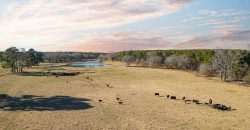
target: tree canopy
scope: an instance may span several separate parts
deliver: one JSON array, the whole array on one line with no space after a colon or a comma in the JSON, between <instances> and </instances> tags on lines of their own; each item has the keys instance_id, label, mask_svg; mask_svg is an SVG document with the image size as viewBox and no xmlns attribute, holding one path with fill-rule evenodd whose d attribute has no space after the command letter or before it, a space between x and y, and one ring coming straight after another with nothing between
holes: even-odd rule
<instances>
[{"instance_id":1,"label":"tree canopy","mask_svg":"<svg viewBox=\"0 0 250 130\"><path fill-rule=\"evenodd\" d=\"M10 68L11 68L12 73L19 73L23 71L23 67L31 67L37 65L39 65L40 62L42 62L42 58L43 54L34 50L35 49L30 49L27 51L24 50L26 49L19 49L15 47L11 47L7 49L6 49L4 53L2 55L3 67Z\"/></svg>"}]
</instances>

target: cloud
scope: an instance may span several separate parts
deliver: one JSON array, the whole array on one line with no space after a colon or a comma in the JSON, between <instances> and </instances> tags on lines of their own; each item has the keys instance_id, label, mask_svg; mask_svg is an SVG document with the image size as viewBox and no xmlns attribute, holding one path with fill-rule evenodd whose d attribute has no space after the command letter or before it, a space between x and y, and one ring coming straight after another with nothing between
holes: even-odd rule
<instances>
[{"instance_id":1,"label":"cloud","mask_svg":"<svg viewBox=\"0 0 250 130\"><path fill-rule=\"evenodd\" d=\"M141 31L137 30L138 31L131 31L113 32L102 34L95 35L88 39L69 44L59 45L54 48L56 48L60 50L65 50L65 48L70 51L81 51L102 52L110 52L114 51L131 50L140 50L159 49L169 49L174 47L175 43L169 42L168 43L167 38L171 38L175 36L174 35L170 35L170 36L163 34L154 35L150 35L150 31L149 33L145 33ZM46 50L50 49L50 47L45 47L47 48L43 48Z\"/></svg>"},{"instance_id":2,"label":"cloud","mask_svg":"<svg viewBox=\"0 0 250 130\"><path fill-rule=\"evenodd\" d=\"M217 17L227 17L238 16L244 14L249 14L249 11L245 10L229 9L225 10L200 10L199 9L198 14L203 15Z\"/></svg>"},{"instance_id":3,"label":"cloud","mask_svg":"<svg viewBox=\"0 0 250 130\"><path fill-rule=\"evenodd\" d=\"M77 40L84 40L86 36L85 33L91 30L104 29L110 28L130 23L132 23L172 13L181 9L190 4L194 0L154 0L150 1L146 0L70 0L72 1L64 0L32 0L26 1L6 2L4 6L2 4L0 11L0 43L1 49L9 47L11 45L16 46L20 45L30 47L42 46L44 44L58 44L73 43Z\"/></svg>"},{"instance_id":4,"label":"cloud","mask_svg":"<svg viewBox=\"0 0 250 130\"><path fill-rule=\"evenodd\" d=\"M221 18L216 18L204 19L197 22L200 23L196 26L206 26L210 25L214 26L221 25L226 25L227 27L227 24L233 24L241 22L245 20L246 20L250 19L250 17L243 16L239 16L237 17Z\"/></svg>"},{"instance_id":5,"label":"cloud","mask_svg":"<svg viewBox=\"0 0 250 130\"><path fill-rule=\"evenodd\" d=\"M206 15L215 16L219 13L218 12L213 10L200 10L198 13L202 15Z\"/></svg>"},{"instance_id":6,"label":"cloud","mask_svg":"<svg viewBox=\"0 0 250 130\"><path fill-rule=\"evenodd\" d=\"M176 46L176 48L189 49L200 49L209 48L211 49L216 48L235 49L245 49L249 46L250 42L250 30L245 30L247 31L228 31L228 32L221 36L211 35L202 36L198 37L194 37L194 38L185 42L181 43Z\"/></svg>"},{"instance_id":7,"label":"cloud","mask_svg":"<svg viewBox=\"0 0 250 130\"><path fill-rule=\"evenodd\" d=\"M248 31L243 31L246 27L240 22L249 20L249 12L238 10L200 10L194 15L182 20L183 24L179 25L148 27L139 28L135 27L131 29L126 28L125 24L141 23L145 20L167 15L178 11L194 2L196 0L22 0L18 1L14 1L1 3L0 8L0 51L12 46L34 48L44 51L113 51L147 49L167 49L190 48L213 48L217 47L234 48L244 48L249 40L249 35ZM206 35L201 36L195 32L204 27L210 27L212 31ZM189 31L194 29L194 32ZM160 22L156 20L155 22Z\"/></svg>"},{"instance_id":8,"label":"cloud","mask_svg":"<svg viewBox=\"0 0 250 130\"><path fill-rule=\"evenodd\" d=\"M70 51L80 51L103 52L108 52L128 50L137 50L168 49L208 49L208 48L212 49L216 48L239 49L245 49L249 46L250 42L250 30L244 31L245 30L237 31L233 31L225 30L222 32L214 32L207 35L201 36L183 36L180 34L172 35L174 34L168 34L160 33L155 30L150 31L144 30L136 30L131 31L117 31L106 33L89 35L88 39L76 41L74 43L64 44L47 44L38 47L42 49L49 51L61 51L65 50ZM170 42L174 38L182 38L184 42ZM154 33L157 35L150 35Z\"/></svg>"},{"instance_id":9,"label":"cloud","mask_svg":"<svg viewBox=\"0 0 250 130\"><path fill-rule=\"evenodd\" d=\"M230 9L225 10L221 10L217 9L219 10L200 10L195 13L189 14L181 21L185 24L192 24L192 26L195 22L195 28L209 28L213 29L226 28L229 30L237 30L235 29L241 30L245 28L246 22L250 20L249 13L250 15L250 13L248 10Z\"/></svg>"}]
</instances>

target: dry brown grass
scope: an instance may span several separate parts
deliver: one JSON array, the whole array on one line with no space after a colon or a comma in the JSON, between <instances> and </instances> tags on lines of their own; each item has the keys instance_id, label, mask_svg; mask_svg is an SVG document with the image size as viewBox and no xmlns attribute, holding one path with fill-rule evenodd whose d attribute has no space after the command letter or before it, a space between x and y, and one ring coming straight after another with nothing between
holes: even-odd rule
<instances>
[{"instance_id":1,"label":"dry brown grass","mask_svg":"<svg viewBox=\"0 0 250 130\"><path fill-rule=\"evenodd\" d=\"M124 67L120 62L110 63L112 65L102 68L96 68L88 69L80 68L62 67L67 71L81 71L80 75L73 77L26 77L11 75L0 77L0 92L11 96L32 95L47 97L56 96L66 96L90 99L88 102L93 107L88 109L80 110L30 111L16 111L0 110L0 129L9 130L18 130L23 129L32 130L36 129L49 130L71 130L94 129L166 129L188 129L192 130L197 129L240 129L245 130L249 128L250 124L250 101L250 88L239 86L235 84L223 83L215 79L207 79L203 77L198 77L194 74L177 70L157 69L130 67ZM181 100L175 101L166 99L166 97L154 97L154 92L159 92L161 96L166 96L167 94L174 95L178 98L185 96L190 99L198 99L204 102L213 99L215 103L223 103L237 109L236 111L226 112L219 111L205 106L198 106L194 104L184 104ZM123 101L123 105L118 104L115 97L120 97ZM99 98L103 100L103 104L98 102ZM86 80L86 77L90 77L93 81ZM45 68L34 68L40 70ZM106 84L111 85L108 88Z\"/></svg>"}]
</instances>

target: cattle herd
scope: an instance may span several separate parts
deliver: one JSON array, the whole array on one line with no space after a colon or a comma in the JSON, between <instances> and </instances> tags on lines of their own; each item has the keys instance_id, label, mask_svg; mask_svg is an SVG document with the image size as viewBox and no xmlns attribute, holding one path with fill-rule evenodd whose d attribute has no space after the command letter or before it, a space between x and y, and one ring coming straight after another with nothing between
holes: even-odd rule
<instances>
[{"instance_id":1,"label":"cattle herd","mask_svg":"<svg viewBox=\"0 0 250 130\"><path fill-rule=\"evenodd\" d=\"M183 100L185 104L189 104L193 103L199 105L204 104L202 105L206 105L218 110L225 111L230 111L235 110L237 109L232 109L231 107L221 104L213 104L212 98L211 100L210 98L208 102L203 102L205 103L200 102L200 100L194 99L188 99L185 97L180 98L182 99L178 99L176 98L178 97L174 96L167 95L167 97L166 95L167 99L178 100ZM160 96L160 95L160 93L155 93L155 96ZM161 97L165 97L163 96L161 96Z\"/></svg>"},{"instance_id":2,"label":"cattle herd","mask_svg":"<svg viewBox=\"0 0 250 130\"><path fill-rule=\"evenodd\" d=\"M229 106L228 106L221 104L213 104L213 103L212 99L209 99L208 102L200 102L200 100L194 99L187 99L187 97L185 97L185 96L179 99L176 98L178 97L171 95L166 95L167 99L176 100L181 100L186 104L193 104L191 103L198 105L205 105L218 110L225 111L230 111L235 110L237 109L233 109ZM123 100L122 102L121 98L117 97L116 100L119 102L117 103L121 105L123 104ZM165 97L164 96L160 96L160 93L155 93L155 96L161 97ZM89 80L93 81L94 80L88 77L85 78L88 80ZM104 101L101 99L99 99L99 103L101 103ZM110 87L110 85L108 84L105 85L108 87Z\"/></svg>"},{"instance_id":3,"label":"cattle herd","mask_svg":"<svg viewBox=\"0 0 250 130\"><path fill-rule=\"evenodd\" d=\"M183 98L177 99L177 97L175 96L169 95L165 96L167 97L167 99L174 100L181 100L186 104L193 104L191 103L198 105L205 105L218 110L225 111L230 111L235 110L237 109L233 109L229 106L228 106L221 104L213 104L213 100L211 99L208 100L208 102L200 102L200 100L194 99L188 99L185 97L181 97ZM117 97L116 100L119 102L117 103L121 105L123 104L123 100L122 102L121 98ZM156 96L160 97L160 94L161 93L155 93L155 97ZM101 99L99 99L99 103L101 103L104 101ZM161 96L161 97L165 97L163 96Z\"/></svg>"},{"instance_id":4,"label":"cattle herd","mask_svg":"<svg viewBox=\"0 0 250 130\"><path fill-rule=\"evenodd\" d=\"M122 102L121 98L117 97L116 99L118 102L118 104L122 105L123 104L123 100ZM104 101L101 99L99 99L99 103L102 103Z\"/></svg>"}]
</instances>

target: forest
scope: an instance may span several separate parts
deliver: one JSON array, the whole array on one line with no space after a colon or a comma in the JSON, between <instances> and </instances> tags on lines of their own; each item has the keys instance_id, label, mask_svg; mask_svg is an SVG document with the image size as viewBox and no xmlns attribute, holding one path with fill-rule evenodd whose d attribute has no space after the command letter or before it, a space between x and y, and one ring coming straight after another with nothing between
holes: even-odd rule
<instances>
[{"instance_id":1,"label":"forest","mask_svg":"<svg viewBox=\"0 0 250 130\"><path fill-rule=\"evenodd\" d=\"M132 64L143 67L156 67L185 70L196 71L206 76L217 76L223 81L241 81L250 82L250 71L249 67L250 63L250 52L247 50L240 50L218 49L205 49L203 50L148 50L142 51L144 50L132 51L124 51L111 54L108 54L104 57L100 57L100 59L110 59L119 61L123 61L128 67Z\"/></svg>"}]
</instances>

